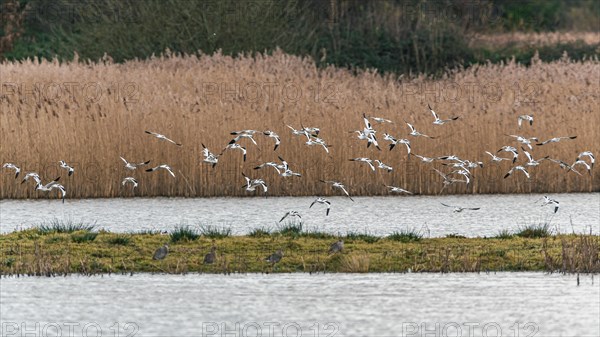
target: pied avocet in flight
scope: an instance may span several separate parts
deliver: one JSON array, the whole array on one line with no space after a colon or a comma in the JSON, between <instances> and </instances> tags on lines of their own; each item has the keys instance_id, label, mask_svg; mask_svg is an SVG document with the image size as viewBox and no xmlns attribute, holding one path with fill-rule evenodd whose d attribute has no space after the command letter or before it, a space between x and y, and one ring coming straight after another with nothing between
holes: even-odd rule
<instances>
[{"instance_id":1,"label":"pied avocet in flight","mask_svg":"<svg viewBox=\"0 0 600 337\"><path fill-rule=\"evenodd\" d=\"M440 203L444 206L453 208L453 212L456 213L462 212L464 210L479 210L480 208L481 207L471 208L464 207L458 206L453 206L442 203Z\"/></svg>"},{"instance_id":2,"label":"pied avocet in flight","mask_svg":"<svg viewBox=\"0 0 600 337\"><path fill-rule=\"evenodd\" d=\"M372 160L368 158L362 157L358 158L348 159L351 161L363 162L368 164L373 171L375 171L375 168L372 163Z\"/></svg>"},{"instance_id":3,"label":"pied avocet in flight","mask_svg":"<svg viewBox=\"0 0 600 337\"><path fill-rule=\"evenodd\" d=\"M586 151L582 152L578 155L577 160L582 159L582 157L588 157L590 160L590 164L591 168L593 168L595 161L595 157L591 151Z\"/></svg>"},{"instance_id":4,"label":"pied avocet in flight","mask_svg":"<svg viewBox=\"0 0 600 337\"><path fill-rule=\"evenodd\" d=\"M500 151L509 152L513 154L513 156L512 163L514 164L515 163L517 159L519 154L516 148L515 148L511 146L503 146L502 148L497 151L497 153L502 152Z\"/></svg>"},{"instance_id":5,"label":"pied avocet in flight","mask_svg":"<svg viewBox=\"0 0 600 337\"><path fill-rule=\"evenodd\" d=\"M12 163L4 163L3 166L3 168L11 169L15 170L15 180L18 177L21 170L19 167Z\"/></svg>"},{"instance_id":6,"label":"pied avocet in flight","mask_svg":"<svg viewBox=\"0 0 600 337\"><path fill-rule=\"evenodd\" d=\"M166 141L174 144L178 146L182 146L183 145L172 140L165 136L165 135L149 131L146 130L145 133L149 134L159 139L160 140Z\"/></svg>"},{"instance_id":7,"label":"pied avocet in flight","mask_svg":"<svg viewBox=\"0 0 600 337\"><path fill-rule=\"evenodd\" d=\"M310 209L316 203L318 203L323 204L327 206L326 215L327 216L329 215L331 204L327 199L320 197L319 197L313 201L309 207Z\"/></svg>"},{"instance_id":8,"label":"pied avocet in flight","mask_svg":"<svg viewBox=\"0 0 600 337\"><path fill-rule=\"evenodd\" d=\"M428 136L430 135L423 134L417 131L413 125L409 123L405 120L405 122L411 130L410 135L417 137L420 136L432 139L434 139L437 137Z\"/></svg>"},{"instance_id":9,"label":"pied avocet in flight","mask_svg":"<svg viewBox=\"0 0 600 337\"><path fill-rule=\"evenodd\" d=\"M257 144L255 140L254 141L253 135L258 131L254 130L243 130L239 131L234 131L229 134L237 136L229 142L230 145L236 143L240 140L244 138L250 139L256 146Z\"/></svg>"},{"instance_id":10,"label":"pied avocet in flight","mask_svg":"<svg viewBox=\"0 0 600 337\"><path fill-rule=\"evenodd\" d=\"M152 168L147 169L146 172L150 172L155 171L161 169L167 170L171 176L175 177L175 175L173 172L171 167L165 164L161 164L161 165L156 166Z\"/></svg>"},{"instance_id":11,"label":"pied avocet in flight","mask_svg":"<svg viewBox=\"0 0 600 337\"><path fill-rule=\"evenodd\" d=\"M274 151L277 149L280 144L281 141L279 136L274 132L270 130L267 130L262 133L270 138L272 138L275 140Z\"/></svg>"},{"instance_id":12,"label":"pied avocet in flight","mask_svg":"<svg viewBox=\"0 0 600 337\"><path fill-rule=\"evenodd\" d=\"M499 163L500 162L503 160L512 160L508 158L499 157L494 154L490 153L489 151L485 151L485 153L486 153L492 157L491 160L493 162Z\"/></svg>"},{"instance_id":13,"label":"pied avocet in flight","mask_svg":"<svg viewBox=\"0 0 600 337\"><path fill-rule=\"evenodd\" d=\"M393 186L387 185L384 184L385 187L389 188L389 192L398 193L402 193L413 194L413 193L409 191L402 188Z\"/></svg>"},{"instance_id":14,"label":"pied avocet in flight","mask_svg":"<svg viewBox=\"0 0 600 337\"><path fill-rule=\"evenodd\" d=\"M506 135L515 138L517 141L529 147L529 149L533 149L532 145L531 147L531 142L533 141L537 142L539 141L537 137L526 138L522 136L516 135Z\"/></svg>"},{"instance_id":15,"label":"pied avocet in flight","mask_svg":"<svg viewBox=\"0 0 600 337\"><path fill-rule=\"evenodd\" d=\"M305 144L309 146L319 145L323 147L326 152L329 153L329 149L330 145L327 145L324 140L311 134L307 134L307 141Z\"/></svg>"},{"instance_id":16,"label":"pied avocet in flight","mask_svg":"<svg viewBox=\"0 0 600 337\"><path fill-rule=\"evenodd\" d=\"M526 175L529 180L530 177L530 175L527 171L523 166L522 166L519 165L512 168L508 171L504 177L505 178L506 178L513 174L513 172L518 171L516 170L521 171Z\"/></svg>"},{"instance_id":17,"label":"pied avocet in flight","mask_svg":"<svg viewBox=\"0 0 600 337\"><path fill-rule=\"evenodd\" d=\"M300 219L300 223L302 221L302 217L301 217L300 213L294 210L293 210L286 212L284 216L279 220L279 224L280 223L285 219L288 217L297 217Z\"/></svg>"},{"instance_id":18,"label":"pied avocet in flight","mask_svg":"<svg viewBox=\"0 0 600 337\"><path fill-rule=\"evenodd\" d=\"M69 170L68 171L68 176L71 176L74 172L74 168L66 163L66 162L61 160L59 163L61 168Z\"/></svg>"},{"instance_id":19,"label":"pied avocet in flight","mask_svg":"<svg viewBox=\"0 0 600 337\"><path fill-rule=\"evenodd\" d=\"M61 178L59 177L45 185L43 185L40 183L36 186L36 190L38 190L48 192L54 189L59 189L62 194L62 201L64 204L64 200L66 195L66 190L63 185L62 185L56 182Z\"/></svg>"},{"instance_id":20,"label":"pied avocet in flight","mask_svg":"<svg viewBox=\"0 0 600 337\"><path fill-rule=\"evenodd\" d=\"M578 159L571 165L571 167L575 167L577 165L581 165L585 167L588 171L588 172L591 176L591 166L586 162L584 160Z\"/></svg>"},{"instance_id":21,"label":"pied avocet in flight","mask_svg":"<svg viewBox=\"0 0 600 337\"><path fill-rule=\"evenodd\" d=\"M131 163L127 161L127 160L120 156L120 158L125 164L125 168L129 170L136 170L138 166L141 166L146 165L150 163L150 161L148 161L140 163Z\"/></svg>"},{"instance_id":22,"label":"pied avocet in flight","mask_svg":"<svg viewBox=\"0 0 600 337\"><path fill-rule=\"evenodd\" d=\"M352 201L354 201L350 195L349 194L345 187L345 185L339 182L333 181L329 181L321 180L319 181L327 184L331 184L334 189L336 188L342 190L345 195Z\"/></svg>"},{"instance_id":23,"label":"pied avocet in flight","mask_svg":"<svg viewBox=\"0 0 600 337\"><path fill-rule=\"evenodd\" d=\"M534 121L533 115L520 115L518 118L518 126L521 127L522 123L522 121L528 121L531 127L533 125L533 121Z\"/></svg>"},{"instance_id":24,"label":"pied avocet in flight","mask_svg":"<svg viewBox=\"0 0 600 337\"><path fill-rule=\"evenodd\" d=\"M554 205L554 213L556 213L558 211L559 207L559 203L557 200L549 198L548 196L545 196L541 199L543 199L542 205L541 206L543 207L549 205Z\"/></svg>"},{"instance_id":25,"label":"pied avocet in flight","mask_svg":"<svg viewBox=\"0 0 600 337\"><path fill-rule=\"evenodd\" d=\"M203 162L205 162L211 164L213 169L218 162L218 159L219 157L222 153L218 155L216 155L209 151L209 150L202 142L201 144L203 148L203 155L204 157Z\"/></svg>"},{"instance_id":26,"label":"pied avocet in flight","mask_svg":"<svg viewBox=\"0 0 600 337\"><path fill-rule=\"evenodd\" d=\"M536 145L540 146L545 145L549 143L555 143L560 141L563 139L574 139L578 137L576 136L567 136L565 137L555 137L537 144ZM537 142L537 139L536 140Z\"/></svg>"},{"instance_id":27,"label":"pied avocet in flight","mask_svg":"<svg viewBox=\"0 0 600 337\"><path fill-rule=\"evenodd\" d=\"M553 162L558 163L561 169L566 169L568 173L570 171L571 171L581 176L581 173L580 173L573 168L572 166L561 160L549 158L547 159Z\"/></svg>"},{"instance_id":28,"label":"pied avocet in flight","mask_svg":"<svg viewBox=\"0 0 600 337\"><path fill-rule=\"evenodd\" d=\"M394 123L391 120L379 117L375 117L371 116L372 117L368 117L378 123Z\"/></svg>"},{"instance_id":29,"label":"pied avocet in flight","mask_svg":"<svg viewBox=\"0 0 600 337\"><path fill-rule=\"evenodd\" d=\"M423 156L416 154L412 154L415 156L419 158L422 162L427 163L432 163L435 159L436 158L425 157L427 156Z\"/></svg>"},{"instance_id":30,"label":"pied avocet in flight","mask_svg":"<svg viewBox=\"0 0 600 337\"><path fill-rule=\"evenodd\" d=\"M435 111L431 108L429 104L428 103L428 107L430 111L433 115L435 119L433 123L433 124L438 125L442 125L448 122L456 120L459 118L458 116L450 118L451 119L442 120Z\"/></svg>"},{"instance_id":31,"label":"pied avocet in flight","mask_svg":"<svg viewBox=\"0 0 600 337\"><path fill-rule=\"evenodd\" d=\"M375 161L378 165L378 168L385 170L389 171L387 172L392 172L394 168L388 165L383 163L383 162L379 160L375 160Z\"/></svg>"},{"instance_id":32,"label":"pied avocet in flight","mask_svg":"<svg viewBox=\"0 0 600 337\"><path fill-rule=\"evenodd\" d=\"M127 177L123 179L122 184L124 187L127 183L131 183L133 186L132 190L133 189L134 189L138 186L138 182L135 178L131 177Z\"/></svg>"},{"instance_id":33,"label":"pied avocet in flight","mask_svg":"<svg viewBox=\"0 0 600 337\"><path fill-rule=\"evenodd\" d=\"M527 151L523 148L522 149L528 159L528 162L524 164L526 165L524 166L537 166L543 161L549 158L549 156L546 156L540 159L536 160L534 160L532 155Z\"/></svg>"},{"instance_id":34,"label":"pied avocet in flight","mask_svg":"<svg viewBox=\"0 0 600 337\"><path fill-rule=\"evenodd\" d=\"M243 161L246 161L247 153L247 152L246 148L236 143L230 143L223 149L222 153L226 150L230 149L231 150L237 149L241 151L243 155Z\"/></svg>"},{"instance_id":35,"label":"pied avocet in flight","mask_svg":"<svg viewBox=\"0 0 600 337\"><path fill-rule=\"evenodd\" d=\"M244 188L249 192L254 192L256 189L256 187L260 186L262 187L265 194L267 193L268 189L266 182L262 179L252 179L247 176L242 172L242 174L246 181L246 184L241 187Z\"/></svg>"}]
</instances>

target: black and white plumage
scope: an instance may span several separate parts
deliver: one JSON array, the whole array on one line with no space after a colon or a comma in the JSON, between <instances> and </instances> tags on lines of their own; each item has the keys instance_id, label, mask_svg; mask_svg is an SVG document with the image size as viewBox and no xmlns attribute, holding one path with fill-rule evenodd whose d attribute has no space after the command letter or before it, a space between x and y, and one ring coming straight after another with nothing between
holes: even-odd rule
<instances>
[{"instance_id":1,"label":"black and white plumage","mask_svg":"<svg viewBox=\"0 0 600 337\"><path fill-rule=\"evenodd\" d=\"M527 138L519 135L505 135L507 136L515 138L520 143L529 147L529 149L533 149L532 144L531 146L532 141L538 142L539 141L538 138L534 137Z\"/></svg>"},{"instance_id":2,"label":"black and white plumage","mask_svg":"<svg viewBox=\"0 0 600 337\"><path fill-rule=\"evenodd\" d=\"M373 120L378 123L382 124L383 123L394 123L391 120L380 117L376 117L370 116L369 118Z\"/></svg>"},{"instance_id":3,"label":"black and white plumage","mask_svg":"<svg viewBox=\"0 0 600 337\"><path fill-rule=\"evenodd\" d=\"M334 254L340 252L342 252L344 248L344 241L340 239L340 240L337 241L331 244L329 250L328 249L328 254Z\"/></svg>"},{"instance_id":4,"label":"black and white plumage","mask_svg":"<svg viewBox=\"0 0 600 337\"><path fill-rule=\"evenodd\" d=\"M373 171L375 171L375 168L372 163L372 160L368 158L362 157L358 158L349 159L349 161L363 162L368 164L372 170Z\"/></svg>"},{"instance_id":5,"label":"black and white plumage","mask_svg":"<svg viewBox=\"0 0 600 337\"><path fill-rule=\"evenodd\" d=\"M172 169L169 165L165 164L162 164L146 170L146 172L152 172L161 169L168 171L169 174L173 177L175 177L175 175L172 170Z\"/></svg>"},{"instance_id":6,"label":"black and white plumage","mask_svg":"<svg viewBox=\"0 0 600 337\"><path fill-rule=\"evenodd\" d=\"M138 186L138 182L135 178L131 177L127 177L123 179L122 184L124 187L127 183L131 183L133 187L131 188L134 189Z\"/></svg>"},{"instance_id":7,"label":"black and white plumage","mask_svg":"<svg viewBox=\"0 0 600 337\"><path fill-rule=\"evenodd\" d=\"M274 149L273 149L274 151L277 150L278 146L279 146L281 141L279 136L274 132L270 130L267 130L262 133L270 138L273 138L275 142Z\"/></svg>"},{"instance_id":8,"label":"black and white plumage","mask_svg":"<svg viewBox=\"0 0 600 337\"><path fill-rule=\"evenodd\" d=\"M518 124L519 128L521 127L522 123L522 121L528 121L531 127L533 125L533 121L534 121L533 115L520 115L518 118Z\"/></svg>"},{"instance_id":9,"label":"black and white plumage","mask_svg":"<svg viewBox=\"0 0 600 337\"><path fill-rule=\"evenodd\" d=\"M464 180L457 179L453 178L448 174L446 174L434 168L432 169L437 172L443 179L443 187L440 193L447 187L456 183L468 183L468 181Z\"/></svg>"},{"instance_id":10,"label":"black and white plumage","mask_svg":"<svg viewBox=\"0 0 600 337\"><path fill-rule=\"evenodd\" d=\"M568 173L570 171L571 171L581 176L581 173L580 173L573 168L572 166L561 160L549 158L547 159L549 160L558 164L559 164L560 168L562 169L566 169Z\"/></svg>"},{"instance_id":11,"label":"black and white plumage","mask_svg":"<svg viewBox=\"0 0 600 337\"><path fill-rule=\"evenodd\" d=\"M174 144L178 146L182 146L182 144L174 141L162 134L157 133L149 131L146 130L145 133L149 134L159 139L160 140L166 141Z\"/></svg>"},{"instance_id":12,"label":"black and white plumage","mask_svg":"<svg viewBox=\"0 0 600 337\"><path fill-rule=\"evenodd\" d=\"M541 206L543 207L549 205L553 205L554 207L554 213L556 213L558 211L559 207L559 203L557 200L549 198L548 196L545 196L541 199L543 199L542 204Z\"/></svg>"},{"instance_id":13,"label":"black and white plumage","mask_svg":"<svg viewBox=\"0 0 600 337\"><path fill-rule=\"evenodd\" d=\"M529 180L530 176L530 175L526 169L522 166L519 165L512 168L508 171L504 177L505 179L517 171L521 171L526 175Z\"/></svg>"},{"instance_id":14,"label":"black and white plumage","mask_svg":"<svg viewBox=\"0 0 600 337\"><path fill-rule=\"evenodd\" d=\"M211 164L213 168L215 167L218 162L219 158L220 155L222 155L222 153L218 155L216 155L209 151L209 149L202 143L201 143L203 150L203 155L204 157L203 162L205 162Z\"/></svg>"},{"instance_id":15,"label":"black and white plumage","mask_svg":"<svg viewBox=\"0 0 600 337\"><path fill-rule=\"evenodd\" d=\"M453 208L453 212L456 213L462 212L464 210L479 210L480 208L481 207L471 208L464 207L458 206L453 206L442 203L440 203L444 206Z\"/></svg>"},{"instance_id":16,"label":"black and white plumage","mask_svg":"<svg viewBox=\"0 0 600 337\"><path fill-rule=\"evenodd\" d=\"M127 161L127 160L120 156L120 158L125 164L125 168L129 170L136 170L138 166L142 166L146 165L150 163L150 161L143 162L139 163L131 163Z\"/></svg>"},{"instance_id":17,"label":"black and white plumage","mask_svg":"<svg viewBox=\"0 0 600 337\"><path fill-rule=\"evenodd\" d=\"M279 224L280 223L285 219L288 217L298 217L302 222L302 218L300 214L300 213L294 210L289 210L291 211L286 212L284 216L279 220Z\"/></svg>"},{"instance_id":18,"label":"black and white plumage","mask_svg":"<svg viewBox=\"0 0 600 337\"><path fill-rule=\"evenodd\" d=\"M289 125L285 125L292 130L292 133L293 135L310 137L311 133L307 131L303 128L298 130Z\"/></svg>"},{"instance_id":19,"label":"black and white plumage","mask_svg":"<svg viewBox=\"0 0 600 337\"><path fill-rule=\"evenodd\" d=\"M578 165L583 166L587 169L588 172L591 176L591 166L586 162L583 160L579 159L575 161L571 166L573 168Z\"/></svg>"},{"instance_id":20,"label":"black and white plumage","mask_svg":"<svg viewBox=\"0 0 600 337\"><path fill-rule=\"evenodd\" d=\"M232 150L237 149L241 151L243 155L243 161L246 161L247 153L246 147L244 147L239 144L234 143L230 143L223 149L222 153L227 150Z\"/></svg>"},{"instance_id":21,"label":"black and white plumage","mask_svg":"<svg viewBox=\"0 0 600 337\"><path fill-rule=\"evenodd\" d=\"M327 199L320 197L319 197L313 201L309 207L310 209L316 203L323 204L327 206L326 215L327 216L329 215L331 204Z\"/></svg>"},{"instance_id":22,"label":"black and white plumage","mask_svg":"<svg viewBox=\"0 0 600 337\"><path fill-rule=\"evenodd\" d=\"M435 111L431 108L429 104L428 103L428 107L435 119L433 123L433 124L438 125L442 125L448 122L456 120L459 118L458 116L454 117L449 118L451 119L442 120Z\"/></svg>"},{"instance_id":23,"label":"black and white plumage","mask_svg":"<svg viewBox=\"0 0 600 337\"><path fill-rule=\"evenodd\" d=\"M276 169L280 169L284 171L278 174L281 176L284 177L296 176L300 177L302 176L300 173L294 172L290 169L288 163L280 156L278 156L278 157L282 164L277 166Z\"/></svg>"},{"instance_id":24,"label":"black and white plumage","mask_svg":"<svg viewBox=\"0 0 600 337\"><path fill-rule=\"evenodd\" d=\"M246 184L241 187L244 188L249 192L253 192L257 189L255 188L261 186L266 196L268 189L268 187L263 179L252 179L247 176L242 172L242 174L246 181Z\"/></svg>"},{"instance_id":25,"label":"black and white plumage","mask_svg":"<svg viewBox=\"0 0 600 337\"><path fill-rule=\"evenodd\" d=\"M527 151L526 150L522 148L523 151L528 159L528 162L524 164L526 165L524 166L536 166L540 165L541 162L549 158L549 156L546 156L540 159L536 160L534 160L533 156Z\"/></svg>"},{"instance_id":26,"label":"black and white plumage","mask_svg":"<svg viewBox=\"0 0 600 337\"><path fill-rule=\"evenodd\" d=\"M378 164L378 168L385 170L387 170L388 173L393 171L393 167L390 166L384 163L380 160L376 160L374 161Z\"/></svg>"},{"instance_id":27,"label":"black and white plumage","mask_svg":"<svg viewBox=\"0 0 600 337\"><path fill-rule=\"evenodd\" d=\"M57 177L57 178L45 185L44 185L40 183L36 186L36 190L48 192L54 190L52 189L57 189L61 192L62 196L62 202L64 203L65 198L66 194L66 190L65 187L57 182L60 178L61 177Z\"/></svg>"},{"instance_id":28,"label":"black and white plumage","mask_svg":"<svg viewBox=\"0 0 600 337\"><path fill-rule=\"evenodd\" d=\"M335 188L342 190L343 193L352 201L354 201L346 189L345 185L339 182L333 181L320 180L320 182L326 183L327 184L331 184L332 188L337 189Z\"/></svg>"},{"instance_id":29,"label":"black and white plumage","mask_svg":"<svg viewBox=\"0 0 600 337\"><path fill-rule=\"evenodd\" d=\"M465 162L462 159L455 155L445 155L447 156L442 156L435 158L439 160L455 161L461 163Z\"/></svg>"},{"instance_id":30,"label":"black and white plumage","mask_svg":"<svg viewBox=\"0 0 600 337\"><path fill-rule=\"evenodd\" d=\"M417 154L412 154L421 160L422 162L427 163L433 163L435 159L435 158L428 157L419 155Z\"/></svg>"},{"instance_id":31,"label":"black and white plumage","mask_svg":"<svg viewBox=\"0 0 600 337\"><path fill-rule=\"evenodd\" d=\"M169 248L168 244L164 244L164 245L156 250L153 255L153 260L163 260L167 255L169 251Z\"/></svg>"},{"instance_id":32,"label":"black and white plumage","mask_svg":"<svg viewBox=\"0 0 600 337\"><path fill-rule=\"evenodd\" d=\"M329 149L330 145L326 144L326 142L322 139L311 134L306 134L307 140L307 142L305 144L309 146L313 146L317 145L318 146L322 146L326 152L327 153L329 153Z\"/></svg>"},{"instance_id":33,"label":"black and white plumage","mask_svg":"<svg viewBox=\"0 0 600 337\"><path fill-rule=\"evenodd\" d=\"M26 182L31 178L35 180L36 184L36 186L41 184L41 180L37 172L28 172L24 177L24 178L21 183L22 184Z\"/></svg>"},{"instance_id":34,"label":"black and white plumage","mask_svg":"<svg viewBox=\"0 0 600 337\"><path fill-rule=\"evenodd\" d=\"M386 140L390 141L389 148L390 152L397 144L403 144L406 146L407 150L407 154L410 158L411 150L411 144L409 140L407 139L397 139L385 132L384 136L384 140Z\"/></svg>"},{"instance_id":35,"label":"black and white plumage","mask_svg":"<svg viewBox=\"0 0 600 337\"><path fill-rule=\"evenodd\" d=\"M11 169L15 170L15 179L18 178L19 174L21 170L19 167L12 163L4 163L3 166L3 168Z\"/></svg>"},{"instance_id":36,"label":"black and white plumage","mask_svg":"<svg viewBox=\"0 0 600 337\"><path fill-rule=\"evenodd\" d=\"M232 135L236 135L236 137L229 142L229 146L236 143L242 139L250 139L256 146L257 144L255 140L254 141L253 135L259 131L253 130L244 130L240 131L236 131L229 133Z\"/></svg>"},{"instance_id":37,"label":"black and white plumage","mask_svg":"<svg viewBox=\"0 0 600 337\"><path fill-rule=\"evenodd\" d=\"M383 185L389 189L389 192L396 193L400 193L413 194L413 193L405 189L399 187L387 185Z\"/></svg>"},{"instance_id":38,"label":"black and white plumage","mask_svg":"<svg viewBox=\"0 0 600 337\"><path fill-rule=\"evenodd\" d=\"M428 138L433 139L437 138L418 132L414 126L405 120L406 125L407 124L411 131L410 134L412 136L419 137L419 136Z\"/></svg>"},{"instance_id":39,"label":"black and white plumage","mask_svg":"<svg viewBox=\"0 0 600 337\"><path fill-rule=\"evenodd\" d=\"M358 135L358 139L363 140L367 140L367 147L368 149L372 143L378 150L381 150L375 137L374 134L365 135L364 131L357 130L353 132L356 132Z\"/></svg>"},{"instance_id":40,"label":"black and white plumage","mask_svg":"<svg viewBox=\"0 0 600 337\"><path fill-rule=\"evenodd\" d=\"M515 163L517 159L519 154L517 149L511 146L503 146L502 148L497 151L497 153L502 152L500 151L508 152L512 153L513 157L512 161L513 165Z\"/></svg>"},{"instance_id":41,"label":"black and white plumage","mask_svg":"<svg viewBox=\"0 0 600 337\"><path fill-rule=\"evenodd\" d=\"M545 145L551 143L555 143L560 141L563 139L575 139L578 137L576 136L566 136L564 137L555 137L537 144L536 145L540 146ZM537 142L537 139L536 140Z\"/></svg>"},{"instance_id":42,"label":"black and white plumage","mask_svg":"<svg viewBox=\"0 0 600 337\"><path fill-rule=\"evenodd\" d=\"M60 162L59 160L60 167L64 169L68 170L68 176L71 176L74 172L74 168L66 163L66 162L61 160Z\"/></svg>"},{"instance_id":43,"label":"black and white plumage","mask_svg":"<svg viewBox=\"0 0 600 337\"><path fill-rule=\"evenodd\" d=\"M485 153L486 153L492 157L491 160L493 162L499 163L500 162L503 160L508 160L510 161L512 159L496 156L496 155L489 152L490 151L485 151Z\"/></svg>"},{"instance_id":44,"label":"black and white plumage","mask_svg":"<svg viewBox=\"0 0 600 337\"><path fill-rule=\"evenodd\" d=\"M284 166L274 162L265 162L253 168L256 170L261 169L265 167L272 167L276 170L278 174L281 174L280 167L280 166Z\"/></svg>"},{"instance_id":45,"label":"black and white plumage","mask_svg":"<svg viewBox=\"0 0 600 337\"><path fill-rule=\"evenodd\" d=\"M590 160L590 167L593 168L595 161L595 157L591 151L583 151L585 152L581 152L577 157L577 160L579 160L583 158L584 157L588 157Z\"/></svg>"}]
</instances>

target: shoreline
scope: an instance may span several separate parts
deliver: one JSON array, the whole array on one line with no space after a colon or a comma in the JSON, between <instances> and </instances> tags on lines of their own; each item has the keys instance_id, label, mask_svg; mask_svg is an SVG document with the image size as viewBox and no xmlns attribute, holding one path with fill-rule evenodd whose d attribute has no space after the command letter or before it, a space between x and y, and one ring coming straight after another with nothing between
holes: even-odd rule
<instances>
[{"instance_id":1,"label":"shoreline","mask_svg":"<svg viewBox=\"0 0 600 337\"><path fill-rule=\"evenodd\" d=\"M358 234L339 238L330 234L290 232L282 233L255 233L251 236L232 236L215 233L194 236L186 232L167 235L156 233L137 233L127 234L87 230L64 232L44 232L38 228L0 235L0 276L22 275L41 276L58 276L72 274L92 275L97 274L165 273L170 274L201 273L227 274L234 273L288 273L292 272L323 273L468 272L525 271L576 273L600 273L600 235L575 234L538 237L525 237L514 235L491 238L465 238L461 237L427 238L416 237L410 233L382 238ZM163 260L152 260L154 252L166 242L169 246L169 252ZM204 258L214 244L216 248L216 261L212 264L203 264ZM330 245L340 239L345 241L342 252L329 254ZM273 264L264 260L279 249L283 250L281 261Z\"/></svg>"}]
</instances>

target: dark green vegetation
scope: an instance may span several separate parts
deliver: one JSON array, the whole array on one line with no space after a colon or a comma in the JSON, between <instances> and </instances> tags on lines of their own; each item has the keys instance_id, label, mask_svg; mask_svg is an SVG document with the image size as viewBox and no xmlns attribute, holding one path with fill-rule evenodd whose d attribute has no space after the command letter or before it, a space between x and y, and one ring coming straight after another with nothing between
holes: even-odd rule
<instances>
[{"instance_id":1,"label":"dark green vegetation","mask_svg":"<svg viewBox=\"0 0 600 337\"><path fill-rule=\"evenodd\" d=\"M222 235L223 231L207 231L202 234L190 227L179 227L170 234L146 233L120 234L82 229L74 232L45 231L34 229L0 235L0 275L52 275L110 273L157 272L172 273L201 272L211 273L254 272L465 272L499 271L600 272L600 237L591 235L541 235L544 226L531 226L514 235L505 231L492 238L466 238L454 235L443 238L424 238L418 231L406 230L381 238L366 234L350 233L344 236L315 232L305 232L293 223L278 230L256 230L249 236ZM152 260L154 250L169 242L169 254L161 262ZM284 253L283 259L274 266L266 262L264 258L281 248ZM203 265L204 257L214 244L217 248L217 262L210 265ZM339 239L345 240L343 253L328 254L329 246Z\"/></svg>"},{"instance_id":2,"label":"dark green vegetation","mask_svg":"<svg viewBox=\"0 0 600 337\"><path fill-rule=\"evenodd\" d=\"M47 58L71 59L76 51L82 59L98 60L107 54L118 62L157 55L168 49L173 52L193 54L199 51L210 54L219 51L227 55L271 51L278 47L287 53L312 57L319 66L333 65L352 68L375 68L382 72L439 74L450 68L489 60L496 62L515 56L517 60L528 63L537 48L543 61L558 59L566 49L573 60L598 54L598 46L573 43L538 48L507 46L470 46L469 41L475 33L491 34L500 32L569 30L598 31L600 5L598 1L578 0L541 0L515 1L495 0L486 2L439 0L389 0L385 1L315 0L248 1L128 0L75 1L59 0L5 0L3 5L4 21L0 57L12 60L35 56Z\"/></svg>"}]
</instances>

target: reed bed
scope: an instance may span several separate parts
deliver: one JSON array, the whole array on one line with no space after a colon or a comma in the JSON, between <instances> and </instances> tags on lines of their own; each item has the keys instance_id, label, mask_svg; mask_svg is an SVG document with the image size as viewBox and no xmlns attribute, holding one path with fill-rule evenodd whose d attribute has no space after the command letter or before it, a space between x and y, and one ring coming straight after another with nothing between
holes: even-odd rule
<instances>
[{"instance_id":1,"label":"reed bed","mask_svg":"<svg viewBox=\"0 0 600 337\"><path fill-rule=\"evenodd\" d=\"M239 56L235 58L221 55L174 55L170 53L147 60L114 64L108 56L98 62L78 60L66 63L31 60L1 63L2 87L0 102L0 161L19 164L25 172L38 171L45 182L59 176L69 198L156 196L245 196L242 173L266 180L271 196L339 194L318 179L344 181L352 195L379 195L388 193L383 184L401 186L417 194L438 194L442 188L441 178L431 169L451 170L436 163L426 165L413 156L407 157L405 148L400 144L390 152L381 137L386 131L398 138L410 138L414 153L432 157L453 154L465 159L485 161L486 168L474 170L472 184L468 187L461 184L445 189L443 193L490 193L587 192L600 190L600 175L566 173L555 164L547 161L530 170L533 179L528 180L518 172L507 179L502 178L512 165L508 162L492 165L484 151L494 152L504 145L520 146L508 134L518 134L543 140L558 136L577 135L577 139L536 147L532 152L536 159L547 155L572 163L579 152L587 150L600 154L600 140L596 129L600 125L598 76L600 65L597 59L575 62L565 58L557 62L545 63L534 60L529 68L515 63L476 65L464 70L449 71L445 77L434 79L421 75L398 77L379 74L375 71L353 71L331 67L320 69L310 60L275 51L272 55ZM248 148L248 159L244 163L238 151L226 151L215 168L202 162L202 142L214 153L219 153L232 138L229 132L242 129L273 130L281 136L282 145L274 152L273 140L256 134L257 147L245 139L240 142ZM32 185L21 185L12 172L4 169L0 177L0 198L56 198L55 193L35 192ZM363 129L362 113L394 120L395 124L375 124L383 150L369 149L349 131ZM320 127L322 136L331 146L329 155L320 147L304 146L305 138L292 135L286 124L299 129L301 125ZM281 178L270 168L254 171L253 167L262 162L277 160L279 154L303 177ZM167 163L174 169L176 179L165 172L126 171L119 155L132 162L151 160L150 166ZM381 170L373 172L364 164L351 162L347 159L362 156L381 160L395 169L391 174ZM460 116L459 120L440 126L433 125L428 103L443 117ZM404 119L415 125L419 131L440 138L432 139L410 137ZM145 130L156 131L182 143L181 148L146 135ZM533 113L535 124L517 128L517 115ZM125 176L133 176L140 182L137 189L120 185ZM57 165L61 159L75 167L75 174L70 177Z\"/></svg>"},{"instance_id":2,"label":"reed bed","mask_svg":"<svg viewBox=\"0 0 600 337\"><path fill-rule=\"evenodd\" d=\"M595 45L600 44L600 33L596 32L584 32L570 31L568 32L517 32L493 34L478 34L473 37L470 42L470 46L483 46L496 47L509 45L530 46L541 46L580 42L590 45Z\"/></svg>"}]
</instances>

